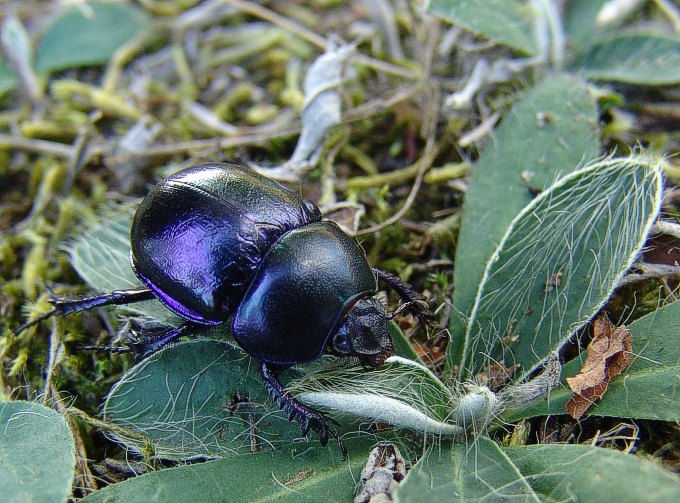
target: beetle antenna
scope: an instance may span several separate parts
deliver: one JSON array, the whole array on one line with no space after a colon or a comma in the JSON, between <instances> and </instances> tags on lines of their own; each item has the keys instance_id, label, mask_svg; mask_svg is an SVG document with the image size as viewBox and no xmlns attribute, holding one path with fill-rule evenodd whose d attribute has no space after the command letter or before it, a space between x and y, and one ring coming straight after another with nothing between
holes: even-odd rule
<instances>
[{"instance_id":1,"label":"beetle antenna","mask_svg":"<svg viewBox=\"0 0 680 503\"><path fill-rule=\"evenodd\" d=\"M54 308L50 311L42 314L38 317L31 321L25 323L20 326L13 331L14 335L18 336L23 332L29 328L51 317L59 312L59 308Z\"/></svg>"}]
</instances>

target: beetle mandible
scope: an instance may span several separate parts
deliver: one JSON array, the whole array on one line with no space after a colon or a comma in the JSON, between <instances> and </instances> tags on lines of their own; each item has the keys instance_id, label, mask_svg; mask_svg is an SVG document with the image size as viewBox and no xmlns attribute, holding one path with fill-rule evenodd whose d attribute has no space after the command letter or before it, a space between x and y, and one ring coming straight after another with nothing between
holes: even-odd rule
<instances>
[{"instance_id":1,"label":"beetle mandible","mask_svg":"<svg viewBox=\"0 0 680 503\"><path fill-rule=\"evenodd\" d=\"M285 368L317 359L323 354L357 358L366 369L378 368L392 352L392 342L387 330L389 316L374 295L378 292L378 279L384 280L415 312L428 312L423 299L395 276L370 266L361 248L333 222L323 219L317 206L276 182L248 168L232 163L209 163L182 170L157 184L142 201L134 216L130 233L132 270L146 288L116 291L87 297L55 297L51 299L54 309L38 319L19 327L20 331L54 314L65 315L100 306L128 304L156 298L184 321L178 326L160 330L139 330L127 348L89 348L132 353L139 357L146 356L183 337L191 337L197 327L224 325L230 320L234 338L244 351L259 361L259 371L270 398L287 413L289 420L297 419L304 437L311 429L318 434L322 446L327 444L329 432L335 435L344 453L344 448L325 415L304 405L289 395L276 375Z\"/></svg>"}]
</instances>

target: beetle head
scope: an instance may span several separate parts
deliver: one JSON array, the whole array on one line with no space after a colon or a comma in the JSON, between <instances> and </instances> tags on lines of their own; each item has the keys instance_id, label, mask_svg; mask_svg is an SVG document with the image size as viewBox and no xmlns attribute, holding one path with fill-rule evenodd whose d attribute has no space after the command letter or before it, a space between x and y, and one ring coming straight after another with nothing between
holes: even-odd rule
<instances>
[{"instance_id":1,"label":"beetle head","mask_svg":"<svg viewBox=\"0 0 680 503\"><path fill-rule=\"evenodd\" d=\"M372 369L379 368L392 353L392 341L387 329L387 317L383 307L380 302L372 298L367 298L357 302L347 316L345 320L328 344L327 353L337 356L357 357L364 367Z\"/></svg>"}]
</instances>

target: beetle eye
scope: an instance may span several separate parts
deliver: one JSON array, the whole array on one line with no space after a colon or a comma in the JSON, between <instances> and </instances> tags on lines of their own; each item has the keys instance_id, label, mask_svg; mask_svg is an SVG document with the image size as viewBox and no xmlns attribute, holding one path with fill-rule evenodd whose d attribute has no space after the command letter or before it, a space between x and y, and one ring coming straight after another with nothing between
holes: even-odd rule
<instances>
[{"instance_id":1,"label":"beetle eye","mask_svg":"<svg viewBox=\"0 0 680 503\"><path fill-rule=\"evenodd\" d=\"M333 349L337 352L341 354L349 354L351 351L351 345L349 340L345 333L339 332L334 335L333 341Z\"/></svg>"}]
</instances>

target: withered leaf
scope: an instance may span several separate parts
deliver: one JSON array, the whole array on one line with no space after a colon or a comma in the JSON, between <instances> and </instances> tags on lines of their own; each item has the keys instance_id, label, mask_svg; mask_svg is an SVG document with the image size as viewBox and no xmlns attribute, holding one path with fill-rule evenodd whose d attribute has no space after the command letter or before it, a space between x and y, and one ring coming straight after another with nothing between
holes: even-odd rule
<instances>
[{"instance_id":1,"label":"withered leaf","mask_svg":"<svg viewBox=\"0 0 680 503\"><path fill-rule=\"evenodd\" d=\"M601 399L605 392L611 379L622 372L631 363L633 358L631 353L632 337L625 326L617 327L603 314L594 321L593 338L588 347L588 357L580 372L576 376L566 379L569 388L575 393L566 405L567 412L575 419L581 418L586 411L596 400Z\"/></svg>"}]
</instances>

